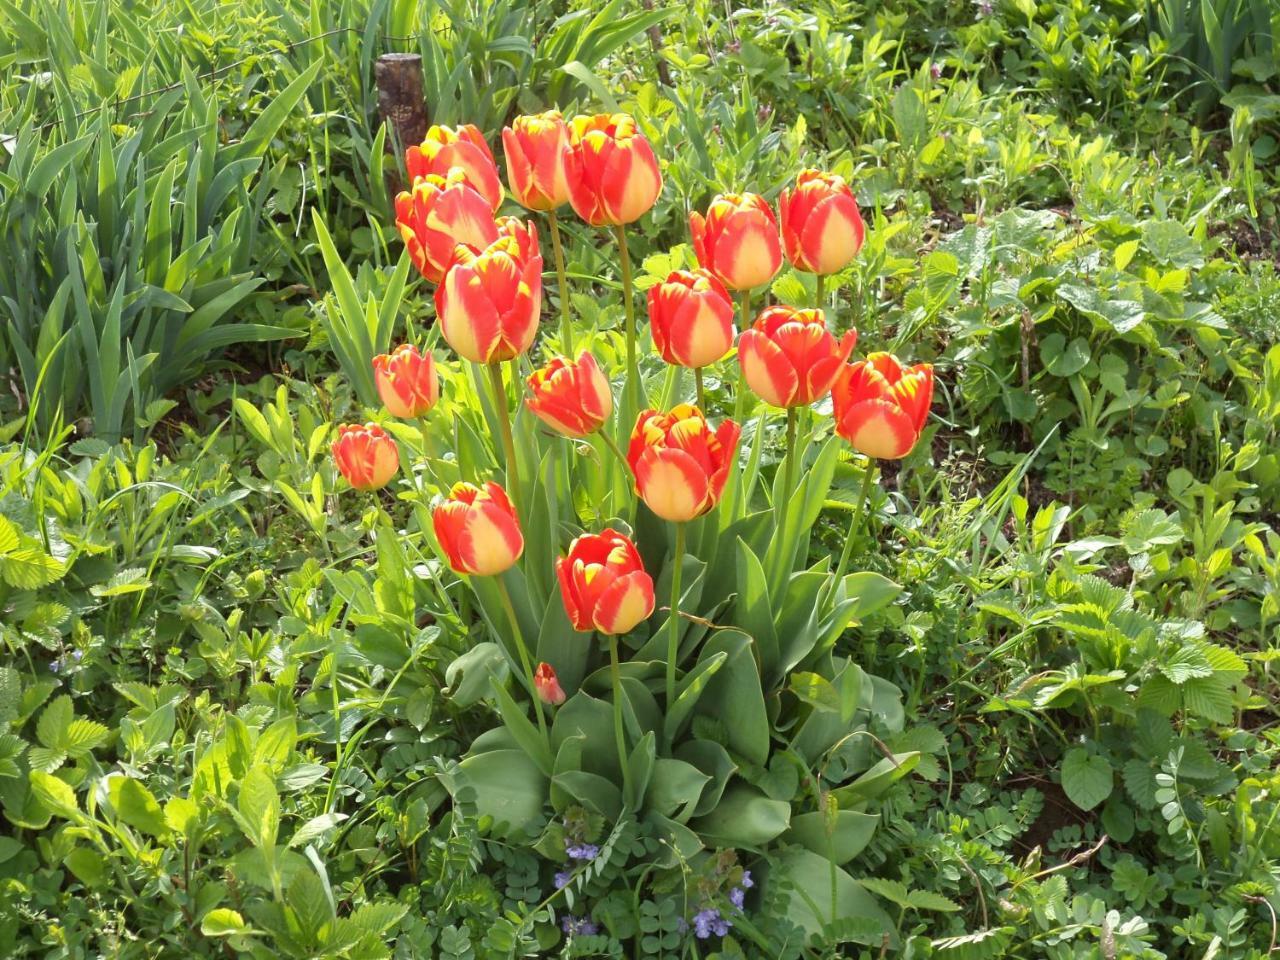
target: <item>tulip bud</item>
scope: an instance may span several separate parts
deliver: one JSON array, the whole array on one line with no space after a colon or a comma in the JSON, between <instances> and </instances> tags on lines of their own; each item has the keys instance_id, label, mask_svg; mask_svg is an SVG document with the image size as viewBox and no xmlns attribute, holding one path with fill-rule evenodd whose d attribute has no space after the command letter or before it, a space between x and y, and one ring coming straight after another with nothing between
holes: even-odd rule
<instances>
[{"instance_id":1,"label":"tulip bud","mask_svg":"<svg viewBox=\"0 0 1280 960\"><path fill-rule=\"evenodd\" d=\"M919 438L927 419L933 391L933 372L931 364L923 363L905 369L891 353L871 353L865 360L845 367L837 378L832 389L836 432L862 454L877 459L901 459L911 452Z\"/></svg>"},{"instance_id":2,"label":"tulip bud","mask_svg":"<svg viewBox=\"0 0 1280 960\"><path fill-rule=\"evenodd\" d=\"M730 290L746 290L769 283L781 268L782 254L777 222L771 206L759 194L723 194L714 199L705 217L695 211L689 218L695 251L700 265L712 273Z\"/></svg>"},{"instance_id":3,"label":"tulip bud","mask_svg":"<svg viewBox=\"0 0 1280 960\"><path fill-rule=\"evenodd\" d=\"M512 126L503 129L503 143L510 187L516 200L529 209L540 211L553 210L569 200L569 185L566 168L570 142L569 128L559 111L553 110L536 115L515 117Z\"/></svg>"},{"instance_id":4,"label":"tulip bud","mask_svg":"<svg viewBox=\"0 0 1280 960\"><path fill-rule=\"evenodd\" d=\"M604 634L626 634L652 614L655 603L653 580L646 571L634 543L624 535L607 528L599 534L583 535L574 540L567 555L557 562L557 573L566 612L575 629L581 631L597 630Z\"/></svg>"},{"instance_id":5,"label":"tulip bud","mask_svg":"<svg viewBox=\"0 0 1280 960\"><path fill-rule=\"evenodd\" d=\"M694 272L678 270L670 273L665 281L650 288L648 298L651 332L657 349L666 362L690 368L704 367L721 359L732 348L734 333L734 307L728 291L712 274L704 270Z\"/></svg>"},{"instance_id":6,"label":"tulip bud","mask_svg":"<svg viewBox=\"0 0 1280 960\"><path fill-rule=\"evenodd\" d=\"M566 166L571 205L580 217L593 226L626 224L636 220L653 207L662 189L662 176L652 146L638 130L632 117L621 113L574 117L570 125L571 145Z\"/></svg>"},{"instance_id":7,"label":"tulip bud","mask_svg":"<svg viewBox=\"0 0 1280 960\"><path fill-rule=\"evenodd\" d=\"M724 420L714 432L697 406L681 405L666 414L651 409L640 412L631 437L627 458L635 478L638 494L658 517L674 522L689 521L710 511L719 501L736 453L741 428L733 420Z\"/></svg>"},{"instance_id":8,"label":"tulip bud","mask_svg":"<svg viewBox=\"0 0 1280 960\"><path fill-rule=\"evenodd\" d=\"M373 361L374 376L379 395L388 412L395 417L406 419L422 417L430 411L439 399L439 383L433 355L428 351L424 356L413 345L403 344L390 353L376 356Z\"/></svg>"},{"instance_id":9,"label":"tulip bud","mask_svg":"<svg viewBox=\"0 0 1280 960\"><path fill-rule=\"evenodd\" d=\"M549 705L557 706L565 702L566 696L558 681L555 670L547 662L540 662L534 674L534 685L539 700Z\"/></svg>"},{"instance_id":10,"label":"tulip bud","mask_svg":"<svg viewBox=\"0 0 1280 960\"><path fill-rule=\"evenodd\" d=\"M516 231L503 233L484 248L458 245L443 281L435 290L435 304L443 335L452 348L465 359L488 364L511 359L525 352L533 342L539 321L542 285L542 259L537 250L536 235Z\"/></svg>"},{"instance_id":11,"label":"tulip bud","mask_svg":"<svg viewBox=\"0 0 1280 960\"><path fill-rule=\"evenodd\" d=\"M457 573L478 576L494 576L512 567L523 552L524 540L514 509L504 489L495 482L487 482L482 489L468 483L455 484L446 501L435 507L433 514L434 532L451 568Z\"/></svg>"},{"instance_id":12,"label":"tulip bud","mask_svg":"<svg viewBox=\"0 0 1280 960\"><path fill-rule=\"evenodd\" d=\"M454 167L445 176L429 175L415 180L411 192L401 192L396 199L397 227L415 265L428 281L440 283L459 243L484 248L498 238L498 229L488 202L467 180L463 169Z\"/></svg>"},{"instance_id":13,"label":"tulip bud","mask_svg":"<svg viewBox=\"0 0 1280 960\"><path fill-rule=\"evenodd\" d=\"M363 425L345 424L338 427L338 437L333 441L331 452L338 470L354 489L365 491L380 489L388 484L398 471L399 461L398 448L390 436L376 424L368 423Z\"/></svg>"},{"instance_id":14,"label":"tulip bud","mask_svg":"<svg viewBox=\"0 0 1280 960\"><path fill-rule=\"evenodd\" d=\"M550 428L568 437L583 437L598 430L612 413L613 401L609 382L590 352L584 350L575 361L557 357L527 379L530 395L526 401L527 408Z\"/></svg>"},{"instance_id":15,"label":"tulip bud","mask_svg":"<svg viewBox=\"0 0 1280 960\"><path fill-rule=\"evenodd\" d=\"M428 130L422 143L408 148L406 155L406 168L411 183L419 178L433 175L446 177L452 168L460 168L469 184L487 200L491 213L496 213L502 201L503 191L493 155L480 130L475 125L465 124L455 128L435 124Z\"/></svg>"},{"instance_id":16,"label":"tulip bud","mask_svg":"<svg viewBox=\"0 0 1280 960\"><path fill-rule=\"evenodd\" d=\"M742 333L738 345L738 355L745 380L751 389L770 405L785 408L810 404L825 397L856 344L857 333L851 329L838 344L826 327L823 310L801 309L780 305L764 310L750 329Z\"/></svg>"},{"instance_id":17,"label":"tulip bud","mask_svg":"<svg viewBox=\"0 0 1280 960\"><path fill-rule=\"evenodd\" d=\"M789 261L799 270L824 275L837 273L854 260L864 242L865 228L857 203L848 184L841 176L810 169L800 172L794 191L783 190L779 200L782 235Z\"/></svg>"}]
</instances>

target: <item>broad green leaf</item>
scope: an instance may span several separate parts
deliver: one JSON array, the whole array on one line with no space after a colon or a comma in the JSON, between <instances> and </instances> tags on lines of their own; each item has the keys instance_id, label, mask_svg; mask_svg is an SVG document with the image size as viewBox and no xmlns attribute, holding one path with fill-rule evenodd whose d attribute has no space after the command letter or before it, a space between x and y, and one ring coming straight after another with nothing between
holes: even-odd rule
<instances>
[{"instance_id":1,"label":"broad green leaf","mask_svg":"<svg viewBox=\"0 0 1280 960\"><path fill-rule=\"evenodd\" d=\"M237 805L243 827L254 846L272 850L276 842L280 821L280 804L273 776L267 767L258 764L248 771L241 784Z\"/></svg>"},{"instance_id":2,"label":"broad green leaf","mask_svg":"<svg viewBox=\"0 0 1280 960\"><path fill-rule=\"evenodd\" d=\"M125 776L111 777L109 792L111 802L119 819L141 831L156 837L162 836L168 833L168 825L164 814L151 791L139 781Z\"/></svg>"},{"instance_id":3,"label":"broad green leaf","mask_svg":"<svg viewBox=\"0 0 1280 960\"><path fill-rule=\"evenodd\" d=\"M1061 774L1062 786L1069 799L1083 810L1091 810L1107 799L1113 788L1113 772L1109 763L1102 757L1092 754L1085 747L1074 747L1064 755Z\"/></svg>"}]
</instances>

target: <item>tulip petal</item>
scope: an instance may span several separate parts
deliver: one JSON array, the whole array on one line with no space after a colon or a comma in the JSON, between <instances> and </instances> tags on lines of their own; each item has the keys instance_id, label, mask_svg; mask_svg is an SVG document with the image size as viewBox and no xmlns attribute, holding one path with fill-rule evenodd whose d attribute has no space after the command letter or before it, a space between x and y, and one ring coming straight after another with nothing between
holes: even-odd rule
<instances>
[{"instance_id":1,"label":"tulip petal","mask_svg":"<svg viewBox=\"0 0 1280 960\"><path fill-rule=\"evenodd\" d=\"M596 629L605 634L621 634L628 633L652 614L655 606L654 588L651 577L642 570L637 570L613 581L607 589L601 593L595 605L594 622Z\"/></svg>"},{"instance_id":2,"label":"tulip petal","mask_svg":"<svg viewBox=\"0 0 1280 960\"><path fill-rule=\"evenodd\" d=\"M779 347L760 331L746 330L739 338L738 356L747 385L762 399L775 407L786 407L791 405L799 384L797 373L791 362Z\"/></svg>"},{"instance_id":3,"label":"tulip petal","mask_svg":"<svg viewBox=\"0 0 1280 960\"><path fill-rule=\"evenodd\" d=\"M900 459L910 453L918 438L918 434L909 416L897 405L887 400L873 399L854 404L845 414L841 421L842 432L854 448L866 456L878 459Z\"/></svg>"},{"instance_id":4,"label":"tulip petal","mask_svg":"<svg viewBox=\"0 0 1280 960\"><path fill-rule=\"evenodd\" d=\"M647 448L640 457L635 468L638 490L648 506L659 518L674 522L685 522L699 516L708 502L708 474L693 456L683 450L668 448L661 449Z\"/></svg>"}]
</instances>

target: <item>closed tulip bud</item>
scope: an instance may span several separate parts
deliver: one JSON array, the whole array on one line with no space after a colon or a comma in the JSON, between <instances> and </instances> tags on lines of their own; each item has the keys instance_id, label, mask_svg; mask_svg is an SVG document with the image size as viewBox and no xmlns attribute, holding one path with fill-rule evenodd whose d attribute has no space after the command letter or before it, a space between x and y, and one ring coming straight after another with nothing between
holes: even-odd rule
<instances>
[{"instance_id":1,"label":"closed tulip bud","mask_svg":"<svg viewBox=\"0 0 1280 960\"><path fill-rule=\"evenodd\" d=\"M509 360L525 352L533 342L539 321L542 284L542 259L537 250L536 237L530 246L527 235L518 232L502 234L483 249L458 245L443 282L435 290L435 304L443 335L452 348L465 359L486 364Z\"/></svg>"},{"instance_id":2,"label":"closed tulip bud","mask_svg":"<svg viewBox=\"0 0 1280 960\"><path fill-rule=\"evenodd\" d=\"M823 310L801 309L780 305L764 310L750 329L742 333L738 345L738 356L746 383L757 395L771 405L785 408L807 405L825 397L856 344L856 331L850 330L838 343L826 327Z\"/></svg>"},{"instance_id":3,"label":"closed tulip bud","mask_svg":"<svg viewBox=\"0 0 1280 960\"><path fill-rule=\"evenodd\" d=\"M646 571L634 543L624 535L607 528L600 533L583 535L574 540L567 555L557 562L557 572L566 613L575 629L581 631L596 630L604 634L626 634L652 614L655 603L653 580Z\"/></svg>"},{"instance_id":4,"label":"closed tulip bud","mask_svg":"<svg viewBox=\"0 0 1280 960\"><path fill-rule=\"evenodd\" d=\"M627 457L633 473L639 495L658 517L675 522L689 521L710 511L718 503L735 457L741 427L727 418L714 432L700 410L693 405L679 405L666 414L650 409L640 413L631 436Z\"/></svg>"},{"instance_id":5,"label":"closed tulip bud","mask_svg":"<svg viewBox=\"0 0 1280 960\"><path fill-rule=\"evenodd\" d=\"M528 377L529 396L525 403L528 409L550 428L568 437L583 437L598 430L612 413L613 401L609 382L590 352L583 350L576 361L557 357Z\"/></svg>"},{"instance_id":6,"label":"closed tulip bud","mask_svg":"<svg viewBox=\"0 0 1280 960\"><path fill-rule=\"evenodd\" d=\"M511 126L502 130L509 185L516 200L527 208L539 211L551 211L567 202L570 195L567 173L567 157L570 147L570 130L559 111L551 110L540 114L516 117Z\"/></svg>"},{"instance_id":7,"label":"closed tulip bud","mask_svg":"<svg viewBox=\"0 0 1280 960\"><path fill-rule=\"evenodd\" d=\"M446 501L435 507L433 514L433 525L436 537L452 569L459 574L479 576L494 576L512 567L523 553L524 541L514 509L504 489L495 482L487 482L482 489L468 483L455 484Z\"/></svg>"},{"instance_id":8,"label":"closed tulip bud","mask_svg":"<svg viewBox=\"0 0 1280 960\"><path fill-rule=\"evenodd\" d=\"M413 262L425 278L433 283L440 283L459 243L484 248L498 238L498 229L488 202L467 180L463 169L454 167L446 176L429 175L415 180L411 192L401 192L396 199L397 226Z\"/></svg>"},{"instance_id":9,"label":"closed tulip bud","mask_svg":"<svg viewBox=\"0 0 1280 960\"><path fill-rule=\"evenodd\" d=\"M547 662L540 662L534 674L534 685L538 697L542 702L552 706L557 706L565 702L566 696L558 681L555 670Z\"/></svg>"},{"instance_id":10,"label":"closed tulip bud","mask_svg":"<svg viewBox=\"0 0 1280 960\"><path fill-rule=\"evenodd\" d=\"M781 267L782 253L777 221L770 205L759 194L722 194L714 199L705 217L697 212L691 213L690 224L695 251L700 265L712 273L730 290L746 290L769 283Z\"/></svg>"},{"instance_id":11,"label":"closed tulip bud","mask_svg":"<svg viewBox=\"0 0 1280 960\"><path fill-rule=\"evenodd\" d=\"M570 204L580 217L592 226L619 225L633 222L650 210L660 194L663 182L656 156L648 140L638 130L632 117L621 113L574 117L570 125L571 143L567 164Z\"/></svg>"},{"instance_id":12,"label":"closed tulip bud","mask_svg":"<svg viewBox=\"0 0 1280 960\"><path fill-rule=\"evenodd\" d=\"M433 124L420 145L410 146L406 153L406 168L411 183L416 179L432 175L445 176L454 168L460 168L469 184L486 199L493 214L502 203L503 192L493 154L478 128L469 123L455 128Z\"/></svg>"},{"instance_id":13,"label":"closed tulip bud","mask_svg":"<svg viewBox=\"0 0 1280 960\"><path fill-rule=\"evenodd\" d=\"M799 270L824 275L837 273L854 260L864 242L865 228L857 203L848 184L838 175L807 169L800 173L794 190L782 192L779 202L782 235L789 261Z\"/></svg>"},{"instance_id":14,"label":"closed tulip bud","mask_svg":"<svg viewBox=\"0 0 1280 960\"><path fill-rule=\"evenodd\" d=\"M734 333L734 307L728 291L712 274L704 270L694 271L677 270L670 273L665 281L649 288L648 297L651 332L657 349L666 362L690 368L700 368L720 360L732 348Z\"/></svg>"},{"instance_id":15,"label":"closed tulip bud","mask_svg":"<svg viewBox=\"0 0 1280 960\"><path fill-rule=\"evenodd\" d=\"M844 367L832 388L836 432L862 454L877 459L900 459L910 453L919 439L927 419L933 391L933 372L931 364L924 363L905 368L892 354L871 353L865 360Z\"/></svg>"},{"instance_id":16,"label":"closed tulip bud","mask_svg":"<svg viewBox=\"0 0 1280 960\"><path fill-rule=\"evenodd\" d=\"M398 449L394 441L383 429L375 424L369 423L363 425L345 424L338 427L338 435L332 444L331 451L338 470L354 489L365 491L380 489L388 484L398 471L399 461Z\"/></svg>"},{"instance_id":17,"label":"closed tulip bud","mask_svg":"<svg viewBox=\"0 0 1280 960\"><path fill-rule=\"evenodd\" d=\"M374 376L379 395L388 412L395 417L406 419L422 417L434 407L439 397L439 382L432 353L421 354L413 345L403 344L390 353L376 356L373 361Z\"/></svg>"}]
</instances>

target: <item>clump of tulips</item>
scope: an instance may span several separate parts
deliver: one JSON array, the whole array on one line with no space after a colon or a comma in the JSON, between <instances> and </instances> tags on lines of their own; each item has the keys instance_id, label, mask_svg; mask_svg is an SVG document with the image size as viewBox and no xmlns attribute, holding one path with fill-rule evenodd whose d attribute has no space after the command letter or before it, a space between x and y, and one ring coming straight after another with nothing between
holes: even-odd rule
<instances>
[{"instance_id":1,"label":"clump of tulips","mask_svg":"<svg viewBox=\"0 0 1280 960\"><path fill-rule=\"evenodd\" d=\"M538 584L554 585L571 631L602 636L608 648L614 737L626 805L639 805L644 794L630 757L644 745L625 709L643 672L640 660L628 665L620 642L657 617L642 663L661 665L658 709L667 714L657 753L671 752L690 685L680 668L686 649L685 579L733 552L686 561L687 544L707 550L721 531L753 517L740 445L750 394L786 418L786 446L768 511L774 540L799 537L800 516L818 506L801 502L821 487L802 487L800 428L810 440L826 432L813 405L832 397L831 431L868 460L836 579L843 577L874 473L872 461L907 457L924 431L932 395L932 369L877 352L851 363L858 333L829 326L823 280L851 265L863 244L865 228L849 184L834 174L804 169L774 207L757 193L725 193L688 219L699 270L677 270L647 290L648 330L655 352L668 365L694 371L695 389L687 400L672 395L675 370L660 403L650 396L640 372L640 340L626 227L652 209L664 187L656 152L634 119L621 113L565 118L553 111L517 118L502 134L510 196L529 211L544 215L553 253L561 321L558 335L543 335L545 362L530 373L520 367L538 342L545 278L537 222L497 216L505 195L493 154L475 126L433 127L405 159L412 186L395 200L397 226L412 262L434 289L437 332L464 363L458 370L489 390L488 419L495 435L490 467L469 456L424 471L438 493L427 533L448 567L477 591L528 706L503 717L523 749L548 777L559 762L546 717L570 708L582 682L584 653L570 655L531 635L542 613L528 594ZM575 338L559 211L567 203L588 227L608 229L618 247L624 314L625 370L608 372ZM441 396L435 357L406 344L374 361L375 382L389 417L416 421L422 441L455 436L452 425L429 420ZM341 427L333 446L334 463L353 488L368 492L388 485L405 457L392 433L368 424ZM576 459L592 474L625 478L626 502L614 503L615 516L583 516L572 484L550 521L545 490ZM818 278L818 306L775 304L753 315L750 297L774 280L784 263ZM708 414L701 373L735 352L737 389L732 416L713 422ZM788 542L776 552L780 591L805 551ZM666 571L661 591L644 559ZM734 579L733 572L709 570L702 576ZM517 581L507 575L520 564L526 574Z\"/></svg>"}]
</instances>

